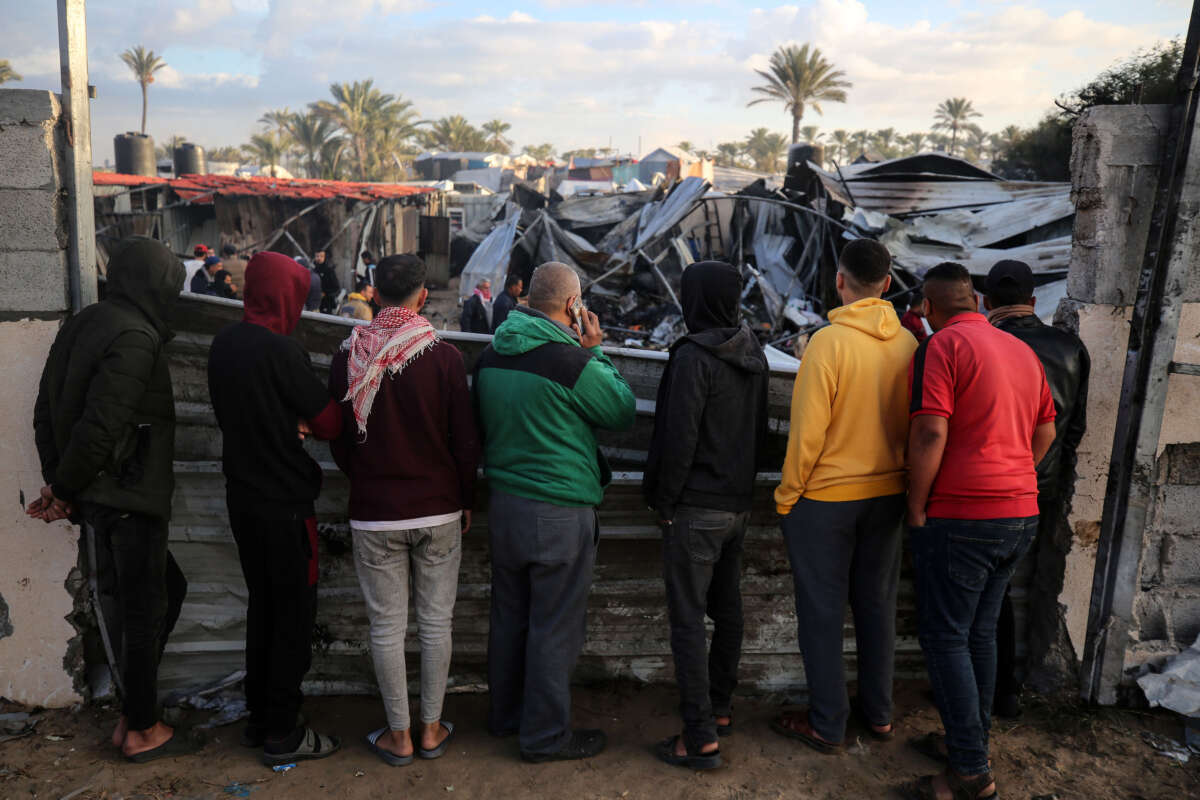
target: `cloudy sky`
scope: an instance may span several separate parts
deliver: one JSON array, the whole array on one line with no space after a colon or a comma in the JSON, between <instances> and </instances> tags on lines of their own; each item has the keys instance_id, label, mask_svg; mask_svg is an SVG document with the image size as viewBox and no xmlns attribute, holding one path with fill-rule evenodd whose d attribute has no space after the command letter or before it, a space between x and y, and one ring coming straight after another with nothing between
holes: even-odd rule
<instances>
[{"instance_id":1,"label":"cloudy sky","mask_svg":"<svg viewBox=\"0 0 1200 800\"><path fill-rule=\"evenodd\" d=\"M817 0L774 6L723 0L529 0L515 3L427 0L92 0L87 4L91 80L99 92L93 104L93 142L97 163L112 158L112 135L139 126L140 93L118 53L139 42L163 56L169 65L151 87L148 132L160 141L176 133L208 147L246 142L262 112L283 106L295 110L327 95L329 83L373 77L384 90L411 99L424 119L460 112L477 124L496 117L509 121L517 146L548 141L560 149L608 145L629 152L687 139L703 147L741 137L758 125L787 133L791 123L778 106L746 107L757 68L780 43L814 42L854 83L848 103L827 105L821 117L810 111L804 122L826 130L893 127L903 131L928 130L936 103L949 96L968 96L985 116L979 121L987 130L1036 122L1056 95L1077 86L1120 57L1185 31L1190 2L1174 0ZM0 52L25 79L8 87L59 89L55 4L46 0L0 0L6 31Z\"/></svg>"}]
</instances>

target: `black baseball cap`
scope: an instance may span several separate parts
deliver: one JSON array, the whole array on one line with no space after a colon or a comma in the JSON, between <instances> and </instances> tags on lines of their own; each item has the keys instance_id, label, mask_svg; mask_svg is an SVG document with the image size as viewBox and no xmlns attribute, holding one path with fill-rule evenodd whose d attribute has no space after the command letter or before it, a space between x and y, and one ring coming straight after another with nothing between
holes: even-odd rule
<instances>
[{"instance_id":1,"label":"black baseball cap","mask_svg":"<svg viewBox=\"0 0 1200 800\"><path fill-rule=\"evenodd\" d=\"M1033 295L1035 286L1033 274L1029 265L1022 261L1005 259L997 262L989 272L985 281L985 294L995 294L1001 292L1016 292L1022 297L1029 297Z\"/></svg>"}]
</instances>

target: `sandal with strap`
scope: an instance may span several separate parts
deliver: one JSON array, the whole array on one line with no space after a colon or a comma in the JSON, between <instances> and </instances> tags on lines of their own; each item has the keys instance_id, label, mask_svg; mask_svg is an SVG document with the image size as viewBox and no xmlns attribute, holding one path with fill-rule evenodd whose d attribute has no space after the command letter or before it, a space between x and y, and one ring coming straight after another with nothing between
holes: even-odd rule
<instances>
[{"instance_id":1,"label":"sandal with strap","mask_svg":"<svg viewBox=\"0 0 1200 800\"><path fill-rule=\"evenodd\" d=\"M717 724L716 727L716 731L719 737L727 737L733 734L734 720L732 714L724 715L729 719L729 723L725 725Z\"/></svg>"},{"instance_id":2,"label":"sandal with strap","mask_svg":"<svg viewBox=\"0 0 1200 800\"><path fill-rule=\"evenodd\" d=\"M659 759L670 765L699 770L713 769L721 767L723 763L719 749L709 752L701 752L693 754L689 748L687 754L680 756L676 751L681 735L674 735L658 743L654 749Z\"/></svg>"},{"instance_id":3,"label":"sandal with strap","mask_svg":"<svg viewBox=\"0 0 1200 800\"><path fill-rule=\"evenodd\" d=\"M317 733L313 729L305 727L302 739L296 749L288 753L272 753L264 750L261 759L266 766L278 766L304 760L313 760L327 758L340 750L341 744L338 738Z\"/></svg>"},{"instance_id":4,"label":"sandal with strap","mask_svg":"<svg viewBox=\"0 0 1200 800\"><path fill-rule=\"evenodd\" d=\"M777 719L771 722L770 726L773 731L785 737L801 741L821 753L828 755L835 755L841 753L843 749L842 744L829 742L819 737L809 721L807 712L786 712Z\"/></svg>"},{"instance_id":5,"label":"sandal with strap","mask_svg":"<svg viewBox=\"0 0 1200 800\"><path fill-rule=\"evenodd\" d=\"M946 781L953 800L1001 800L997 787L991 794L984 795L980 793L994 783L994 777L990 771L971 778L965 778L948 769L941 775ZM938 796L933 784L934 779L939 776L922 776L916 781L899 788L900 795L908 800L937 800Z\"/></svg>"}]
</instances>

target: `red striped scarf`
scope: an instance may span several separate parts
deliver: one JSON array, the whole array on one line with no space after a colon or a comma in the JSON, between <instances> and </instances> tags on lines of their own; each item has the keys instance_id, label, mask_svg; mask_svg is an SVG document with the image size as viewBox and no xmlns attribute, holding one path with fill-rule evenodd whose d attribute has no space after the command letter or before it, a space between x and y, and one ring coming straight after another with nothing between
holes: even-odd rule
<instances>
[{"instance_id":1,"label":"red striped scarf","mask_svg":"<svg viewBox=\"0 0 1200 800\"><path fill-rule=\"evenodd\" d=\"M427 320L409 309L400 307L389 307L381 310L369 325L356 327L341 348L348 351L348 391L343 401L351 401L360 436L365 438L367 422L378 389L385 374L396 375L435 344L438 339L436 332Z\"/></svg>"}]
</instances>

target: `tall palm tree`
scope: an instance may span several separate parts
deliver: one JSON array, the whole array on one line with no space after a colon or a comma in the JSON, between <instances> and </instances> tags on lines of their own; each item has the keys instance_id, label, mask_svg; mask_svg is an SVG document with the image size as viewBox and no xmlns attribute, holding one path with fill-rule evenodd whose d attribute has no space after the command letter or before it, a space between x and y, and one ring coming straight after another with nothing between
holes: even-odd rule
<instances>
[{"instance_id":1,"label":"tall palm tree","mask_svg":"<svg viewBox=\"0 0 1200 800\"><path fill-rule=\"evenodd\" d=\"M292 112L286 107L280 109L267 111L259 118L258 122L269 128L273 128L279 131L288 131L294 119L297 115Z\"/></svg>"},{"instance_id":2,"label":"tall palm tree","mask_svg":"<svg viewBox=\"0 0 1200 800\"><path fill-rule=\"evenodd\" d=\"M780 47L771 56L768 70L755 70L767 83L752 87L752 91L762 95L748 103L749 106L765 102L781 102L792 117L792 144L797 143L800 135L800 122L808 105L822 115L821 102L846 102L846 90L853 87L844 74L825 59L817 47L810 48L807 43L799 47L792 45Z\"/></svg>"},{"instance_id":3,"label":"tall palm tree","mask_svg":"<svg viewBox=\"0 0 1200 800\"><path fill-rule=\"evenodd\" d=\"M1022 131L1017 125L1009 125L997 134L993 134L990 138L990 145L992 150L993 158L997 158L1001 156L1011 148L1022 136Z\"/></svg>"},{"instance_id":4,"label":"tall palm tree","mask_svg":"<svg viewBox=\"0 0 1200 800\"><path fill-rule=\"evenodd\" d=\"M831 136L835 146L835 151L837 160L844 160L850 145L850 136L849 132L843 129L838 129L833 132Z\"/></svg>"},{"instance_id":5,"label":"tall palm tree","mask_svg":"<svg viewBox=\"0 0 1200 800\"><path fill-rule=\"evenodd\" d=\"M745 144L745 151L754 162L755 169L761 172L775 173L779 172L779 162L786 154L788 147L788 140L783 134L769 132L765 127L752 130Z\"/></svg>"},{"instance_id":6,"label":"tall palm tree","mask_svg":"<svg viewBox=\"0 0 1200 800\"><path fill-rule=\"evenodd\" d=\"M882 155L889 157L893 156L892 146L895 140L896 134L895 128L889 128L877 130L874 136L874 140Z\"/></svg>"},{"instance_id":7,"label":"tall palm tree","mask_svg":"<svg viewBox=\"0 0 1200 800\"><path fill-rule=\"evenodd\" d=\"M279 162L286 153L292 143L287 135L278 132L272 131L252 135L250 142L242 147L246 155L257 160L261 168L264 163L270 166L270 176L276 176Z\"/></svg>"},{"instance_id":8,"label":"tall palm tree","mask_svg":"<svg viewBox=\"0 0 1200 800\"><path fill-rule=\"evenodd\" d=\"M725 167L736 167L741 165L745 150L744 143L740 142L724 142L717 145L716 160L717 165Z\"/></svg>"},{"instance_id":9,"label":"tall palm tree","mask_svg":"<svg viewBox=\"0 0 1200 800\"><path fill-rule=\"evenodd\" d=\"M973 123L964 126L966 145L965 152L969 160L980 160L984 157L988 143L989 135L979 126Z\"/></svg>"},{"instance_id":10,"label":"tall palm tree","mask_svg":"<svg viewBox=\"0 0 1200 800\"><path fill-rule=\"evenodd\" d=\"M819 133L819 127L814 125L808 125L810 126L805 126L800 129L800 136L803 141L809 144L815 144L819 142L823 135Z\"/></svg>"},{"instance_id":11,"label":"tall palm tree","mask_svg":"<svg viewBox=\"0 0 1200 800\"><path fill-rule=\"evenodd\" d=\"M142 97L142 111L140 132L145 135L148 98L148 84L155 82L154 74L168 65L152 51L147 50L140 44L131 49L128 49L121 54L121 58L133 73L135 78L141 87Z\"/></svg>"},{"instance_id":12,"label":"tall palm tree","mask_svg":"<svg viewBox=\"0 0 1200 800\"><path fill-rule=\"evenodd\" d=\"M854 150L857 150L857 155L853 152L850 153L856 158L860 155L865 154L871 140L871 135L869 131L865 130L860 130L855 132L851 135L850 140ZM846 160L850 160L849 155Z\"/></svg>"},{"instance_id":13,"label":"tall palm tree","mask_svg":"<svg viewBox=\"0 0 1200 800\"><path fill-rule=\"evenodd\" d=\"M24 78L12 68L8 59L0 59L0 84L12 81L20 81Z\"/></svg>"},{"instance_id":14,"label":"tall palm tree","mask_svg":"<svg viewBox=\"0 0 1200 800\"><path fill-rule=\"evenodd\" d=\"M354 155L356 177L365 181L368 176L368 154L372 132L379 121L392 115L409 113L415 116L415 112L411 112L411 103L397 100L393 95L384 93L374 86L373 79L348 83L336 83L329 86L333 101L323 100L310 104L310 109L338 126L348 138ZM399 112L396 108L397 103L404 108Z\"/></svg>"},{"instance_id":15,"label":"tall palm tree","mask_svg":"<svg viewBox=\"0 0 1200 800\"><path fill-rule=\"evenodd\" d=\"M461 115L457 114L434 121L428 130L423 132L423 137L427 146L441 150L455 152L467 152L481 150L487 147L487 135L473 126Z\"/></svg>"},{"instance_id":16,"label":"tall palm tree","mask_svg":"<svg viewBox=\"0 0 1200 800\"><path fill-rule=\"evenodd\" d=\"M948 98L939 105L935 111L935 122L932 127L936 130L947 130L951 131L949 154L953 156L956 150L959 131L973 118L982 117L981 113L975 110L970 100L966 98Z\"/></svg>"},{"instance_id":17,"label":"tall palm tree","mask_svg":"<svg viewBox=\"0 0 1200 800\"><path fill-rule=\"evenodd\" d=\"M285 129L301 153L304 160L306 172L309 178L327 178L332 176L326 175L322 155L328 143L332 140L337 140L339 153L344 144L337 134L337 126L333 121L312 111L305 114L292 114L286 123Z\"/></svg>"},{"instance_id":18,"label":"tall palm tree","mask_svg":"<svg viewBox=\"0 0 1200 800\"><path fill-rule=\"evenodd\" d=\"M917 154L923 151L927 140L927 134L920 132L914 132L905 137L905 140L911 149L913 154Z\"/></svg>"},{"instance_id":19,"label":"tall palm tree","mask_svg":"<svg viewBox=\"0 0 1200 800\"><path fill-rule=\"evenodd\" d=\"M482 125L482 130L488 137L488 149L495 152L507 154L511 151L512 142L503 135L511 129L511 124L502 121L498 119L494 119Z\"/></svg>"}]
</instances>

